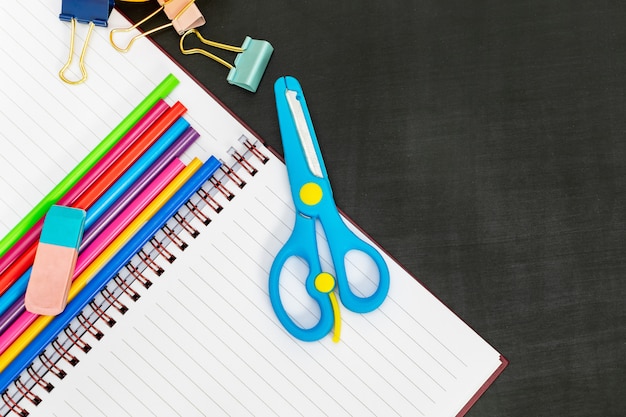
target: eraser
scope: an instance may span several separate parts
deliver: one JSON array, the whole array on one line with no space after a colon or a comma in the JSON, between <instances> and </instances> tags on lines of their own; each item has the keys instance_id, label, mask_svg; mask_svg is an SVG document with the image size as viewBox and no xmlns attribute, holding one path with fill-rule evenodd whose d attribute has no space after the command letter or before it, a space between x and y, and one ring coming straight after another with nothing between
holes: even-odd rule
<instances>
[{"instance_id":1,"label":"eraser","mask_svg":"<svg viewBox=\"0 0 626 417\"><path fill-rule=\"evenodd\" d=\"M25 296L25 307L29 312L41 315L57 315L63 311L67 303L67 299L76 264L79 248L82 238L86 214L85 210L55 205L50 208L45 218Z\"/></svg>"}]
</instances>

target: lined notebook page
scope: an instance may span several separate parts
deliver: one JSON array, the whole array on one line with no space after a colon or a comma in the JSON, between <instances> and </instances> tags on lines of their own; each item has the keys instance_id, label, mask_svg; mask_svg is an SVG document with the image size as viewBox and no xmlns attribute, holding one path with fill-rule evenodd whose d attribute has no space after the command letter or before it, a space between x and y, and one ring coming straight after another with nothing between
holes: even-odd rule
<instances>
[{"instance_id":1,"label":"lined notebook page","mask_svg":"<svg viewBox=\"0 0 626 417\"><path fill-rule=\"evenodd\" d=\"M289 235L294 216L283 164L273 158L249 182L208 226L194 225L201 232L185 251L176 253L177 259L154 283L106 335L88 354L79 357L81 365L72 370L38 415L78 416L249 415L416 416L455 415L500 363L497 353L387 257L393 279L389 296L379 310L362 316L342 309L342 340L337 345L328 338L317 343L302 343L287 334L273 315L267 292L267 276L274 256ZM286 307L304 322L314 320L315 310L298 302L302 294L284 291ZM296 276L299 268L296 263L290 271ZM372 274L367 270L361 270L365 277Z\"/></svg>"},{"instance_id":2,"label":"lined notebook page","mask_svg":"<svg viewBox=\"0 0 626 417\"><path fill-rule=\"evenodd\" d=\"M208 226L196 225L201 232L154 283L106 333L102 341L93 341L90 353L78 355L81 362L62 380L53 380L54 391L40 394L44 402L28 408L32 416L69 416L338 415L397 415L454 416L501 365L500 355L389 257L385 258L392 274L389 297L377 311L362 316L342 309L342 341L335 345L330 337L315 343L299 342L286 333L273 314L267 292L268 272L274 256L290 234L294 215L284 164L266 151L269 160L237 195ZM4 80L0 89L1 144L0 179L0 233L5 233L170 72L182 81L167 101L179 100L190 109L185 118L201 133L201 140L188 151L185 158L214 156L230 162L229 149L240 147L239 138L254 136L146 39L136 42L130 54L118 54L108 43L108 29L95 28L86 61L90 79L81 86L67 86L56 77L67 56L69 25L58 20L59 1L42 0L27 3L1 4L0 31L6 41L0 44L4 58L0 66ZM299 277L304 266L293 262L285 275L284 299L288 309L305 325L315 321L315 307L307 303ZM362 282L372 275L367 264L353 258L353 271ZM109 22L112 28L129 25L114 11ZM87 27L78 25L79 49ZM34 32L22 31L26 21Z\"/></svg>"}]
</instances>

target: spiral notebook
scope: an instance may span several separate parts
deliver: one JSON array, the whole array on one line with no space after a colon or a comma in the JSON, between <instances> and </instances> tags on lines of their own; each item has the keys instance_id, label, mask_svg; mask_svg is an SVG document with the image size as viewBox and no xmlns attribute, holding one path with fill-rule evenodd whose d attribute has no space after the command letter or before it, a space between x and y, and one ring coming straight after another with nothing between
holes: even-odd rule
<instances>
[{"instance_id":1,"label":"spiral notebook","mask_svg":"<svg viewBox=\"0 0 626 417\"><path fill-rule=\"evenodd\" d=\"M378 311L362 315L343 312L342 340L337 345L328 338L316 343L303 343L288 335L274 316L267 292L267 274L275 255L290 233L295 215L284 164L255 134L147 39L138 40L129 54L119 54L108 43L108 29L95 28L86 58L89 80L80 86L66 86L56 75L67 57L69 25L58 20L59 1L40 0L24 3L2 2L0 22L1 47L0 128L0 234L5 234L70 170L159 82L172 72L181 82L166 101L180 101L189 109L185 117L201 136L182 158L215 156L225 164L116 276L108 285L2 394L0 416L94 416L345 415L455 416L464 414L507 364L507 360L385 253L392 279L388 298ZM109 22L111 27L129 26L123 17L114 10ZM286 303L298 303L303 297L301 286L291 285L292 296ZM77 46L84 40L87 26L77 25ZM315 312L299 318L313 323ZM364 234L348 219L344 219L360 236ZM29 22L30 31L23 31L23 22Z\"/></svg>"}]
</instances>

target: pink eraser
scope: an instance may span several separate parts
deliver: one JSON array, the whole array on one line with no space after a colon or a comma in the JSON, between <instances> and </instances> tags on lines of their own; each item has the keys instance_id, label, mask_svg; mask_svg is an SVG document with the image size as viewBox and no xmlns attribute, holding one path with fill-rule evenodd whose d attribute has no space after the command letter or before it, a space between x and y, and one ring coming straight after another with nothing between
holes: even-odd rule
<instances>
[{"instance_id":1,"label":"pink eraser","mask_svg":"<svg viewBox=\"0 0 626 417\"><path fill-rule=\"evenodd\" d=\"M61 313L65 308L70 287L76 264L80 244L82 237L86 214L84 210L56 205L51 207L44 220L43 226L25 296L25 308L32 313L42 315L55 315Z\"/></svg>"}]
</instances>

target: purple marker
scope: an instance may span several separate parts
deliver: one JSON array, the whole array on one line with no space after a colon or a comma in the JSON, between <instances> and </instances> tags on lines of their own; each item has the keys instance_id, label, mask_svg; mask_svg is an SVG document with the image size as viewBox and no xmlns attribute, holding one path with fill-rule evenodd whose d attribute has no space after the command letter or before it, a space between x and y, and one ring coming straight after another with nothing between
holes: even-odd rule
<instances>
[{"instance_id":1,"label":"purple marker","mask_svg":"<svg viewBox=\"0 0 626 417\"><path fill-rule=\"evenodd\" d=\"M199 137L199 133L190 126L153 164L105 213L85 231L80 247L81 250L87 247L94 239L98 237L108 224L112 222L157 175L175 158L180 155ZM5 330L24 312L23 295L0 316L0 334L4 333Z\"/></svg>"},{"instance_id":2,"label":"purple marker","mask_svg":"<svg viewBox=\"0 0 626 417\"><path fill-rule=\"evenodd\" d=\"M158 158L155 162L106 212L86 231L81 245L81 249L87 247L100 233L154 178L175 158L179 156L199 137L199 133L190 126L170 147L162 156Z\"/></svg>"}]
</instances>

